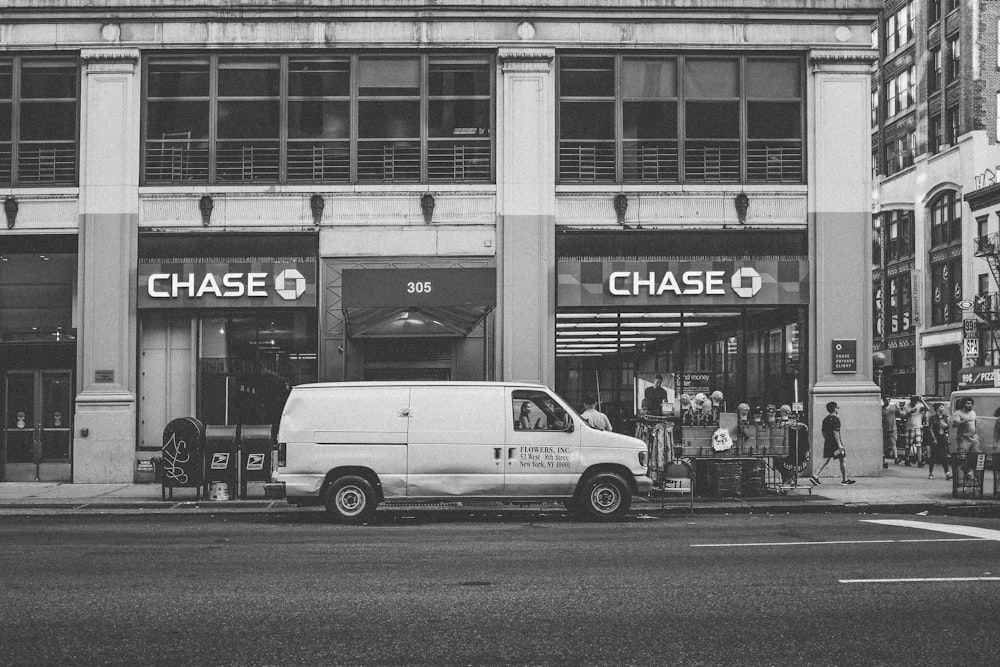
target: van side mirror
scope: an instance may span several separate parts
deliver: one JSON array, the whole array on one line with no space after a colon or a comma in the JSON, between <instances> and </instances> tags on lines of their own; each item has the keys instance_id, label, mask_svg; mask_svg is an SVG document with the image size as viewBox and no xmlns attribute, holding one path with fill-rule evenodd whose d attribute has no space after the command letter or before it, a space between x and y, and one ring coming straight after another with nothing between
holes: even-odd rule
<instances>
[{"instance_id":1,"label":"van side mirror","mask_svg":"<svg viewBox=\"0 0 1000 667\"><path fill-rule=\"evenodd\" d=\"M573 433L575 429L575 425L573 419L567 415L567 423L563 430L567 433Z\"/></svg>"}]
</instances>

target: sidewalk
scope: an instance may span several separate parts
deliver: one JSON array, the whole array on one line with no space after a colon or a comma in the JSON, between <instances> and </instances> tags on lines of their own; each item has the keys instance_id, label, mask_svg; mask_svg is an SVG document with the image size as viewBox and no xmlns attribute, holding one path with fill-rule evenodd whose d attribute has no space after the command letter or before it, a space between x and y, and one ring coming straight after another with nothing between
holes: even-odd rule
<instances>
[{"instance_id":1,"label":"sidewalk","mask_svg":"<svg viewBox=\"0 0 1000 667\"><path fill-rule=\"evenodd\" d=\"M984 512L1000 514L1000 498L994 497L993 471L985 471L983 500L952 497L952 482L944 479L943 471L937 470L936 479L928 479L927 468L891 466L878 478L858 478L856 485L842 486L836 477L824 477L820 486L812 486L807 479L801 481L806 485L782 495L770 491L764 496L749 498L694 498L695 513L874 512L916 513L923 511L938 513L951 510ZM81 484L0 482L0 516L45 513L83 513L122 512L126 513L253 512L316 512L318 508L296 508L283 501L265 498L261 483L250 483L247 499L222 501L198 500L194 489L175 489L173 499L161 500L161 487L157 484ZM669 513L687 513L690 509L689 497L671 494L667 497L634 498L632 514ZM467 509L482 506L509 511L562 511L562 506L554 504L504 505L497 503L456 503L418 507L435 510ZM416 505L392 505L399 509L414 509Z\"/></svg>"}]
</instances>

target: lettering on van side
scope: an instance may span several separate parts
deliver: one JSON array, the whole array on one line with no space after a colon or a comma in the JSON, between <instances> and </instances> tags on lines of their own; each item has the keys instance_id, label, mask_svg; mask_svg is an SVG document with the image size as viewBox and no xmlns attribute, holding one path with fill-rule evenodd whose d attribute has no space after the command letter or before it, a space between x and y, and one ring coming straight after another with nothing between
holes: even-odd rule
<instances>
[{"instance_id":1,"label":"lettering on van side","mask_svg":"<svg viewBox=\"0 0 1000 667\"><path fill-rule=\"evenodd\" d=\"M519 450L519 459L521 468L571 468L570 453L570 448L564 447L530 446L521 446Z\"/></svg>"}]
</instances>

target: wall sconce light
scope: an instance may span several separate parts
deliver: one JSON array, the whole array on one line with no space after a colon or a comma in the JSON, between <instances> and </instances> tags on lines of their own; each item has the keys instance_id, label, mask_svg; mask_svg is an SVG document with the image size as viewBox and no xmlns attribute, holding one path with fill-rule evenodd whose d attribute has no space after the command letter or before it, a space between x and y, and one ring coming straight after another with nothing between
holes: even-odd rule
<instances>
[{"instance_id":1,"label":"wall sconce light","mask_svg":"<svg viewBox=\"0 0 1000 667\"><path fill-rule=\"evenodd\" d=\"M613 206L616 216L618 224L623 225L624 223L628 205L627 195L620 193L615 196L613 200Z\"/></svg>"},{"instance_id":2,"label":"wall sconce light","mask_svg":"<svg viewBox=\"0 0 1000 667\"><path fill-rule=\"evenodd\" d=\"M13 228L16 222L16 218L19 208L19 204L14 196L7 196L4 200L3 208L6 216L8 229Z\"/></svg>"},{"instance_id":3,"label":"wall sconce light","mask_svg":"<svg viewBox=\"0 0 1000 667\"><path fill-rule=\"evenodd\" d=\"M420 206L424 219L425 223L431 223L434 210L436 204L435 199L432 194L426 193L420 197Z\"/></svg>"},{"instance_id":4,"label":"wall sconce light","mask_svg":"<svg viewBox=\"0 0 1000 667\"><path fill-rule=\"evenodd\" d=\"M207 194L201 197L199 201L199 209L201 214L203 226L208 226L210 222L212 212L214 208L213 198Z\"/></svg>"},{"instance_id":5,"label":"wall sconce light","mask_svg":"<svg viewBox=\"0 0 1000 667\"><path fill-rule=\"evenodd\" d=\"M746 224L747 214L749 206L749 200L748 195L744 192L740 192L735 196L734 201L739 224Z\"/></svg>"},{"instance_id":6,"label":"wall sconce light","mask_svg":"<svg viewBox=\"0 0 1000 667\"><path fill-rule=\"evenodd\" d=\"M310 207L314 224L314 225L319 226L321 222L322 217L325 206L325 200L320 194L316 193L310 197Z\"/></svg>"}]
</instances>

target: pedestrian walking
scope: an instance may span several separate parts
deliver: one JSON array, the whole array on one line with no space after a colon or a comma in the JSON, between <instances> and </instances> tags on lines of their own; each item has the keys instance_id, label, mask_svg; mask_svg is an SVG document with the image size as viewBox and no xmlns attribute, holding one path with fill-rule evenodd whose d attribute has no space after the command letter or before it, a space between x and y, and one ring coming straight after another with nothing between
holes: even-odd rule
<instances>
[{"instance_id":1,"label":"pedestrian walking","mask_svg":"<svg viewBox=\"0 0 1000 667\"><path fill-rule=\"evenodd\" d=\"M831 401L826 404L828 414L823 420L821 429L824 439L824 462L820 468L809 480L815 485L821 485L818 477L833 459L838 460L842 478L841 485L850 485L855 484L855 480L848 478L845 464L846 450L842 442L841 429L841 421L837 415L839 408L837 402Z\"/></svg>"},{"instance_id":2,"label":"pedestrian walking","mask_svg":"<svg viewBox=\"0 0 1000 667\"><path fill-rule=\"evenodd\" d=\"M580 415L591 427L598 430L611 431L613 430L608 417L597 409L597 399L589 396L584 399L584 412Z\"/></svg>"},{"instance_id":3,"label":"pedestrian walking","mask_svg":"<svg viewBox=\"0 0 1000 667\"><path fill-rule=\"evenodd\" d=\"M898 449L898 431L897 422L900 416L899 407L885 396L882 400L882 423L883 437L884 457L893 459L895 464L899 462Z\"/></svg>"},{"instance_id":4,"label":"pedestrian walking","mask_svg":"<svg viewBox=\"0 0 1000 667\"><path fill-rule=\"evenodd\" d=\"M934 413L929 420L929 427L931 438L930 443L930 454L928 462L929 479L934 479L934 464L940 464L946 475L946 480L950 480L952 476L949 469L948 458L948 441L949 429L948 418L942 403L935 403L934 408Z\"/></svg>"},{"instance_id":5,"label":"pedestrian walking","mask_svg":"<svg viewBox=\"0 0 1000 667\"><path fill-rule=\"evenodd\" d=\"M959 452L965 452L965 458L962 468L963 474L967 475L971 467L975 464L974 460L981 451L979 440L976 430L976 422L977 416L974 410L974 400L968 397L960 398L954 414L950 419L950 423L956 430L956 444Z\"/></svg>"},{"instance_id":6,"label":"pedestrian walking","mask_svg":"<svg viewBox=\"0 0 1000 667\"><path fill-rule=\"evenodd\" d=\"M905 436L906 440L905 465L912 466L911 460L917 462L918 467L922 467L923 414L921 408L929 409L922 396L912 395L904 409L905 421Z\"/></svg>"}]
</instances>

